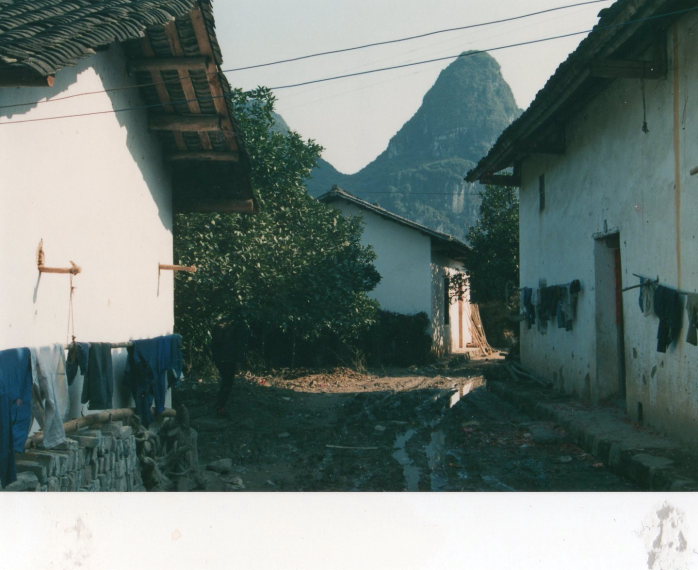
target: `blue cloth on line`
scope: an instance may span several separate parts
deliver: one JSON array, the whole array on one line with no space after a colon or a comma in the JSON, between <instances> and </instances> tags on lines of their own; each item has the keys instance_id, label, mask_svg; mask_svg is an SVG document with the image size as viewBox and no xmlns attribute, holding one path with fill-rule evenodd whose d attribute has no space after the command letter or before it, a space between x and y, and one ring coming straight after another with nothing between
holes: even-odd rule
<instances>
[{"instance_id":1,"label":"blue cloth on line","mask_svg":"<svg viewBox=\"0 0 698 570\"><path fill-rule=\"evenodd\" d=\"M17 479L14 452L23 452L32 421L32 376L30 352L28 348L0 350L0 481L3 487Z\"/></svg>"},{"instance_id":2,"label":"blue cloth on line","mask_svg":"<svg viewBox=\"0 0 698 570\"><path fill-rule=\"evenodd\" d=\"M174 382L168 383L168 375L174 376L175 381L181 376L183 368L182 343L181 336L175 334L133 341L133 346L128 348L128 359L126 375L126 381L135 402L136 411L146 427L153 419L152 407L154 403L156 415L162 413L165 407L165 399L167 390Z\"/></svg>"}]
</instances>

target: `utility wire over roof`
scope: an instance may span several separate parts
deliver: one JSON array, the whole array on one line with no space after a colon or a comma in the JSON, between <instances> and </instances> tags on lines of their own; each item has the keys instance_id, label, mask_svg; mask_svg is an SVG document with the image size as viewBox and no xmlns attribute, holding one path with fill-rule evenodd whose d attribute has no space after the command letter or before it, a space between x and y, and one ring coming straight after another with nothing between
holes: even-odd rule
<instances>
[{"instance_id":1,"label":"utility wire over roof","mask_svg":"<svg viewBox=\"0 0 698 570\"><path fill-rule=\"evenodd\" d=\"M519 186L518 163L530 154L558 154L565 151L564 122L616 78L629 77L648 79L662 77L666 74L665 31L682 14L698 10L695 0L620 0L601 12L599 22L573 53L560 66L539 92L529 108L502 133L489 152L466 176L466 181ZM496 174L513 166L514 174ZM654 52L651 59L642 56L649 51Z\"/></svg>"}]
</instances>

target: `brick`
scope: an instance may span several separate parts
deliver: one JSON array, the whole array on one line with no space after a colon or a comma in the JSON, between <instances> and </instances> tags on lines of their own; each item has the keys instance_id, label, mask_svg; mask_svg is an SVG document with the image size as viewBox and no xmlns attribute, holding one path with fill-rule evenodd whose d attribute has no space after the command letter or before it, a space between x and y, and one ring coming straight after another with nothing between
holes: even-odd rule
<instances>
[{"instance_id":1,"label":"brick","mask_svg":"<svg viewBox=\"0 0 698 570\"><path fill-rule=\"evenodd\" d=\"M71 437L79 443L79 445L84 448L96 448L100 446L102 439L101 433L98 437L94 436L80 435L75 435Z\"/></svg>"},{"instance_id":2,"label":"brick","mask_svg":"<svg viewBox=\"0 0 698 570\"><path fill-rule=\"evenodd\" d=\"M19 453L15 455L15 460L24 460L35 461L43 464L47 471L47 476L54 476L58 470L58 461L57 457L49 452L47 452L36 450L31 450L24 453Z\"/></svg>"},{"instance_id":3,"label":"brick","mask_svg":"<svg viewBox=\"0 0 698 570\"><path fill-rule=\"evenodd\" d=\"M28 471L17 474L17 480L5 487L2 491L15 492L39 491L41 487L38 477L32 472Z\"/></svg>"},{"instance_id":4,"label":"brick","mask_svg":"<svg viewBox=\"0 0 698 570\"><path fill-rule=\"evenodd\" d=\"M76 451L79 447L78 442L72 439L66 439L65 441L52 449L63 451Z\"/></svg>"},{"instance_id":5,"label":"brick","mask_svg":"<svg viewBox=\"0 0 698 570\"><path fill-rule=\"evenodd\" d=\"M92 465L88 465L84 467L83 472L84 476L82 477L86 484L91 484L94 478L95 473L94 472L94 468Z\"/></svg>"},{"instance_id":6,"label":"brick","mask_svg":"<svg viewBox=\"0 0 698 570\"><path fill-rule=\"evenodd\" d=\"M18 473L28 471L35 474L38 479L42 484L46 482L48 477L47 470L45 466L41 463L37 461L23 460L16 460L16 468Z\"/></svg>"}]
</instances>

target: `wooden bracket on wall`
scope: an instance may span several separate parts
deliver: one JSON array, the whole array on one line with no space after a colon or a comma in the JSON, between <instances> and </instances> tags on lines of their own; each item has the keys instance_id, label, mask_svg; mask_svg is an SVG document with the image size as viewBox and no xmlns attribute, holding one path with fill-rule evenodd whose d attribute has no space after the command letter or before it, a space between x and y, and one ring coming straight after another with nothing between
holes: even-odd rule
<instances>
[{"instance_id":1,"label":"wooden bracket on wall","mask_svg":"<svg viewBox=\"0 0 698 570\"><path fill-rule=\"evenodd\" d=\"M159 271L166 270L175 271L182 271L194 273L199 269L194 265L190 266L176 265L163 264L159 264Z\"/></svg>"},{"instance_id":2,"label":"wooden bracket on wall","mask_svg":"<svg viewBox=\"0 0 698 570\"><path fill-rule=\"evenodd\" d=\"M43 247L43 238L39 245L37 255L37 267L40 273L49 273L68 274L75 275L79 274L82 270L76 263L70 260L71 267L67 268L47 267L45 264L45 253Z\"/></svg>"}]
</instances>

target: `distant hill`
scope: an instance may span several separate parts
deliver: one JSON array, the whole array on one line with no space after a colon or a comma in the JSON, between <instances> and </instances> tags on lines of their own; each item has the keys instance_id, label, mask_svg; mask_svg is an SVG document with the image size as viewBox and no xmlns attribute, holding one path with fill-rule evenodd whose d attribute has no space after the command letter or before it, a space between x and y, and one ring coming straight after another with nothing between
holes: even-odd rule
<instances>
[{"instance_id":1,"label":"distant hill","mask_svg":"<svg viewBox=\"0 0 698 570\"><path fill-rule=\"evenodd\" d=\"M498 64L489 54L469 52L463 55L442 71L434 85L426 94L418 111L391 139L385 151L362 170L352 175L341 174L329 163L322 159L307 182L309 192L315 196L325 193L335 184L360 197L434 229L464 238L467 230L478 218L480 185L464 182L463 177L488 150L497 137L520 113L510 88L503 78Z\"/></svg>"}]
</instances>

